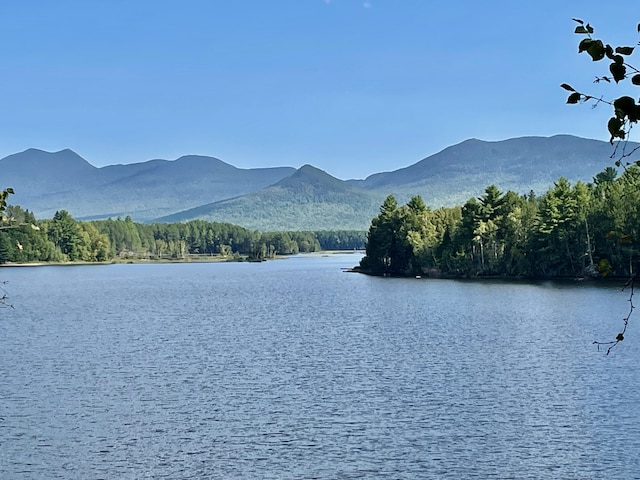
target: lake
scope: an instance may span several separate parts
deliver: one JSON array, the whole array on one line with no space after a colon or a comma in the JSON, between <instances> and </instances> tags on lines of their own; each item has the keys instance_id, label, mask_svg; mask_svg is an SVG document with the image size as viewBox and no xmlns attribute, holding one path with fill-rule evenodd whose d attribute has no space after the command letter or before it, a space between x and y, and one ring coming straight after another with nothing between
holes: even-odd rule
<instances>
[{"instance_id":1,"label":"lake","mask_svg":"<svg viewBox=\"0 0 640 480\"><path fill-rule=\"evenodd\" d=\"M262 263L228 263L18 267L0 269L14 309L0 310L0 478L15 479L425 479L640 478L640 328L640 312L633 315L625 340L607 356L591 342L615 337L629 308L628 294L615 285L377 278L342 271L359 263L359 254L305 255Z\"/></svg>"}]
</instances>

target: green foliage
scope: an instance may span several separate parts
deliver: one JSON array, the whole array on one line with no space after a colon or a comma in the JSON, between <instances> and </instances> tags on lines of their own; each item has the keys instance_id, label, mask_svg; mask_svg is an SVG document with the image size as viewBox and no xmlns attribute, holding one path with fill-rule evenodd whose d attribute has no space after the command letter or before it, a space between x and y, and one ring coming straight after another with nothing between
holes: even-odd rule
<instances>
[{"instance_id":1,"label":"green foliage","mask_svg":"<svg viewBox=\"0 0 640 480\"><path fill-rule=\"evenodd\" d=\"M57 253L55 246L48 238L45 232L41 229L32 213L24 210L17 206L7 205L5 209L5 221L0 233L0 242L2 246L2 252L0 252L1 263L12 262L59 261L62 254Z\"/></svg>"},{"instance_id":2,"label":"green foliage","mask_svg":"<svg viewBox=\"0 0 640 480\"><path fill-rule=\"evenodd\" d=\"M7 188L2 195L4 203L0 202L0 211L3 215L0 227L0 263L13 262L64 262L68 261L99 262L108 261L116 256L153 259L183 259L188 255L218 255L239 260L243 256L260 260L276 256L318 251L322 249L363 249L365 235L363 231L279 232L262 233L227 223L220 223L196 220L185 223L159 224L144 224L133 222L130 217L87 222L78 222L65 210L58 210L51 220L37 221L33 214L18 207L6 204L6 198L13 191Z\"/></svg>"},{"instance_id":3,"label":"green foliage","mask_svg":"<svg viewBox=\"0 0 640 480\"><path fill-rule=\"evenodd\" d=\"M593 183L596 185L600 185L613 182L616 178L618 173L616 169L612 167L607 167L605 170L597 174L593 179Z\"/></svg>"},{"instance_id":4,"label":"green foliage","mask_svg":"<svg viewBox=\"0 0 640 480\"><path fill-rule=\"evenodd\" d=\"M322 231L314 232L314 235L318 243L321 250L364 250L366 241L366 231L350 230L345 231L339 230L329 230L327 231Z\"/></svg>"},{"instance_id":5,"label":"green foliage","mask_svg":"<svg viewBox=\"0 0 640 480\"><path fill-rule=\"evenodd\" d=\"M403 273L401 266L402 257L401 246L405 240L400 233L399 229L402 219L395 196L389 195L380 208L380 214L372 220L367 239L366 256L362 261L361 266L375 274L393 274L398 275Z\"/></svg>"},{"instance_id":6,"label":"green foliage","mask_svg":"<svg viewBox=\"0 0 640 480\"><path fill-rule=\"evenodd\" d=\"M510 191L502 194L495 185L488 186L482 196L469 199L464 206L433 211L422 207L417 198L400 207L393 197L388 197L380 209L380 214L372 220L367 239L366 254L361 263L361 270L378 275L415 275L419 274L461 276L575 277L624 276L632 272L640 251L640 169L632 165L617 179L615 170L608 168L596 175L592 184L577 182L573 185L562 177L542 196L520 195Z\"/></svg>"},{"instance_id":7,"label":"green foliage","mask_svg":"<svg viewBox=\"0 0 640 480\"><path fill-rule=\"evenodd\" d=\"M270 258L275 256L317 251L322 250L364 248L364 232L354 231L258 232L228 223L210 222L202 220L194 220L184 223L162 223L144 224L132 222L130 218L89 222L107 236L111 247L111 255L144 258L182 258L186 255L217 255L228 257L245 255L257 259Z\"/></svg>"},{"instance_id":8,"label":"green foliage","mask_svg":"<svg viewBox=\"0 0 640 480\"><path fill-rule=\"evenodd\" d=\"M7 263L11 258L11 249L9 241L8 236L0 233L0 264Z\"/></svg>"},{"instance_id":9,"label":"green foliage","mask_svg":"<svg viewBox=\"0 0 640 480\"><path fill-rule=\"evenodd\" d=\"M427 262L434 245L433 238L435 227L429 220L430 211L425 205L421 197L417 196L412 197L406 205L399 207L394 195L389 195L385 200L380 209L380 214L373 219L367 237L366 254L361 263L361 268L374 274L396 276L413 274L419 271L422 262Z\"/></svg>"},{"instance_id":10,"label":"green foliage","mask_svg":"<svg viewBox=\"0 0 640 480\"><path fill-rule=\"evenodd\" d=\"M61 252L66 260L73 261L83 260L84 246L81 227L71 216L66 210L57 211L52 220L45 222L45 230L49 238Z\"/></svg>"}]
</instances>

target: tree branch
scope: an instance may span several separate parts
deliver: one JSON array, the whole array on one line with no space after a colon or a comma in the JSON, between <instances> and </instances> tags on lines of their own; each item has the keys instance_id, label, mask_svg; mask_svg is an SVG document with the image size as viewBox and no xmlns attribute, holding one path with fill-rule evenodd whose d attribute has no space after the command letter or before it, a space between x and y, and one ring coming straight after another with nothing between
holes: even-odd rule
<instances>
[{"instance_id":1,"label":"tree branch","mask_svg":"<svg viewBox=\"0 0 640 480\"><path fill-rule=\"evenodd\" d=\"M630 289L629 299L628 299L630 307L627 316L623 320L623 328L621 332L617 335L615 340L607 342L603 342L595 341L592 343L597 345L599 351L601 346L609 345L606 351L606 355L608 355L614 347L624 340L624 336L631 316L635 308L633 301L634 292L635 288L635 283L638 277L637 273L631 277L622 289L623 292L626 288Z\"/></svg>"}]
</instances>

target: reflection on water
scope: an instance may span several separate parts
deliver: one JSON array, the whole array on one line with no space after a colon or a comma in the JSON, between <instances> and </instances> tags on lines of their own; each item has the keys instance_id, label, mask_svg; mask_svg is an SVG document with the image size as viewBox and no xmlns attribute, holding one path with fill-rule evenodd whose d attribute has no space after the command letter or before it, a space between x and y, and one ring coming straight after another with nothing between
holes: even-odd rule
<instances>
[{"instance_id":1,"label":"reflection on water","mask_svg":"<svg viewBox=\"0 0 640 480\"><path fill-rule=\"evenodd\" d=\"M126 265L3 269L16 309L3 311L0 323L0 478L176 478L346 479L355 478L640 478L640 425L637 364L640 332L632 323L626 340L608 358L597 352L590 342L615 332L628 307L624 293L587 285L568 285L374 278L340 271L358 262L356 255L306 256L259 264Z\"/></svg>"}]
</instances>

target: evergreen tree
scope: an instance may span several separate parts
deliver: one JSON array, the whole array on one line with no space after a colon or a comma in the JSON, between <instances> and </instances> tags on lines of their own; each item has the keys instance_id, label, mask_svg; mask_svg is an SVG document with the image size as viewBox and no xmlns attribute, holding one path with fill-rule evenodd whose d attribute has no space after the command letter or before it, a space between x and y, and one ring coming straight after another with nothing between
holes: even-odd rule
<instances>
[{"instance_id":1,"label":"evergreen tree","mask_svg":"<svg viewBox=\"0 0 640 480\"><path fill-rule=\"evenodd\" d=\"M401 237L402 212L399 208L394 195L389 195L383 203L380 209L380 214L373 219L367 236L366 255L362 260L361 267L375 274L396 275L404 274L407 261L407 249L411 248L407 241Z\"/></svg>"}]
</instances>

